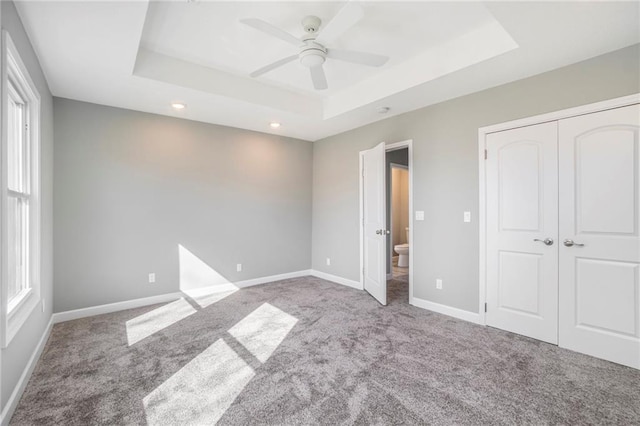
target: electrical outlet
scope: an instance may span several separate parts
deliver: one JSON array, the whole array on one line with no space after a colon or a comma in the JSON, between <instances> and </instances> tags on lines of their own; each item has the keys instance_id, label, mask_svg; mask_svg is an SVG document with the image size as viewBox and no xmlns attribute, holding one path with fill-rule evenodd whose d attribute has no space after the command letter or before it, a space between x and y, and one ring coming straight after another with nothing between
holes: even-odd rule
<instances>
[{"instance_id":1,"label":"electrical outlet","mask_svg":"<svg viewBox=\"0 0 640 426\"><path fill-rule=\"evenodd\" d=\"M331 265L331 260L330 258L326 258L326 265L329 266Z\"/></svg>"},{"instance_id":2,"label":"electrical outlet","mask_svg":"<svg viewBox=\"0 0 640 426\"><path fill-rule=\"evenodd\" d=\"M463 218L464 222L468 223L471 222L471 212L465 210Z\"/></svg>"},{"instance_id":3,"label":"electrical outlet","mask_svg":"<svg viewBox=\"0 0 640 426\"><path fill-rule=\"evenodd\" d=\"M155 273L149 273L148 278L148 282L151 283L155 283L156 279L156 277Z\"/></svg>"},{"instance_id":4,"label":"electrical outlet","mask_svg":"<svg viewBox=\"0 0 640 426\"><path fill-rule=\"evenodd\" d=\"M237 264L236 269L237 272L241 272L242 270L242 264Z\"/></svg>"},{"instance_id":5,"label":"electrical outlet","mask_svg":"<svg viewBox=\"0 0 640 426\"><path fill-rule=\"evenodd\" d=\"M440 290L442 289L442 279L436 279L436 288Z\"/></svg>"}]
</instances>

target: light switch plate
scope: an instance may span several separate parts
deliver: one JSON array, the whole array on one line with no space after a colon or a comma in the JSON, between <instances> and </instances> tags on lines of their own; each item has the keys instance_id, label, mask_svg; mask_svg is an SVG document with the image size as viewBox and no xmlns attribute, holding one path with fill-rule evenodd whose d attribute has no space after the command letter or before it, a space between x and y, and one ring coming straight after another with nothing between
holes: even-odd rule
<instances>
[{"instance_id":1,"label":"light switch plate","mask_svg":"<svg viewBox=\"0 0 640 426\"><path fill-rule=\"evenodd\" d=\"M464 214L464 222L468 222L467 223L471 222L471 212L467 211L465 211Z\"/></svg>"},{"instance_id":2,"label":"light switch plate","mask_svg":"<svg viewBox=\"0 0 640 426\"><path fill-rule=\"evenodd\" d=\"M416 211L415 214L415 220L419 221L423 221L425 216L424 215L424 211Z\"/></svg>"},{"instance_id":3,"label":"light switch plate","mask_svg":"<svg viewBox=\"0 0 640 426\"><path fill-rule=\"evenodd\" d=\"M330 258L326 258L326 265L329 266L331 265L331 260Z\"/></svg>"},{"instance_id":4,"label":"light switch plate","mask_svg":"<svg viewBox=\"0 0 640 426\"><path fill-rule=\"evenodd\" d=\"M442 279L436 279L436 289L437 289L441 290L442 288Z\"/></svg>"},{"instance_id":5,"label":"light switch plate","mask_svg":"<svg viewBox=\"0 0 640 426\"><path fill-rule=\"evenodd\" d=\"M237 264L236 271L238 272L242 272L242 264Z\"/></svg>"}]
</instances>

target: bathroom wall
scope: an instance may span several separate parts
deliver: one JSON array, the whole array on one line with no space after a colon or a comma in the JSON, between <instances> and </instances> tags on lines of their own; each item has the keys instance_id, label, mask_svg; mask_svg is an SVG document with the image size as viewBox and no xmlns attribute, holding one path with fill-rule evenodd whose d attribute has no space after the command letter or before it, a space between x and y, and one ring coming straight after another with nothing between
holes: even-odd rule
<instances>
[{"instance_id":1,"label":"bathroom wall","mask_svg":"<svg viewBox=\"0 0 640 426\"><path fill-rule=\"evenodd\" d=\"M391 229L391 244L392 250L395 245L407 243L406 234L406 229L409 225L409 192L408 188L409 184L409 174L407 169L392 167L391 170ZM392 252L392 256L397 256L396 252Z\"/></svg>"},{"instance_id":2,"label":"bathroom wall","mask_svg":"<svg viewBox=\"0 0 640 426\"><path fill-rule=\"evenodd\" d=\"M386 152L385 159L385 167L386 173L385 177L386 191L386 200L391 200L391 163L393 163L408 166L408 149L406 148L395 150ZM393 254L393 247L391 237L389 234L387 237L387 273L391 273L392 269L392 263L391 258ZM386 205L386 229L391 229L392 226L391 221L391 203L387 202Z\"/></svg>"}]
</instances>

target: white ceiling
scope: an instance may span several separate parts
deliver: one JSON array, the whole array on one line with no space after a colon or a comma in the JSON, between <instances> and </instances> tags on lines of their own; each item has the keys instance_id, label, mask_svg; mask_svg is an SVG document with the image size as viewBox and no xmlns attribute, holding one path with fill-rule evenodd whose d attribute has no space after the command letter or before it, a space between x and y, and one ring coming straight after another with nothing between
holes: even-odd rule
<instances>
[{"instance_id":1,"label":"white ceiling","mask_svg":"<svg viewBox=\"0 0 640 426\"><path fill-rule=\"evenodd\" d=\"M304 33L299 21L306 15L318 15L325 26L345 2L240 2L174 1L63 2L49 1L16 1L21 17L55 96L307 139L315 140L401 113L556 68L640 42L640 2L536 2L532 3L430 2L360 2L365 17L329 47L389 55L390 60L379 69L327 59L325 66L329 90L314 91L307 71L297 61L252 80L247 74L275 60L298 53L296 48L240 23L238 19L254 17L267 21L299 37ZM186 102L188 108L178 113L169 106L174 101ZM392 108L386 116L376 112L381 105ZM274 120L283 124L275 131L267 125Z\"/></svg>"},{"instance_id":2,"label":"white ceiling","mask_svg":"<svg viewBox=\"0 0 640 426\"><path fill-rule=\"evenodd\" d=\"M274 7L274 3L236 2L198 2L194 3L174 2L152 2L149 6L141 46L149 50L193 63L245 76L257 69L278 59L297 53L296 48L239 23L241 18L258 17L299 37L305 34L300 21L306 15L318 15L326 25L338 12L344 2L305 2L294 6ZM390 56L386 69L399 64L427 49L464 34L494 20L482 4L440 3L361 3L365 17L330 46L350 50L361 50ZM376 73L379 69L330 60L324 65L331 87L325 91L314 91L308 73L299 63L293 62L264 76L263 81L316 97L327 97Z\"/></svg>"}]
</instances>

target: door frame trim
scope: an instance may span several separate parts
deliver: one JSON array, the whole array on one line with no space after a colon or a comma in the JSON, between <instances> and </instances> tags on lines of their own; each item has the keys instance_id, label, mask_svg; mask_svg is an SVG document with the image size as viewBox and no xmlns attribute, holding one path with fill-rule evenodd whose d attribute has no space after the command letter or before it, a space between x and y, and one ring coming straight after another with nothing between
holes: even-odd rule
<instances>
[{"instance_id":1,"label":"door frame trim","mask_svg":"<svg viewBox=\"0 0 640 426\"><path fill-rule=\"evenodd\" d=\"M409 139L403 141L392 143L385 142L385 152L408 148L409 195L409 210L410 214L409 221L409 242L410 246L409 267L409 304L414 305L413 288L414 263L413 261L414 257L413 253L415 249L414 240L413 187L413 148L413 139ZM364 219L363 196L363 155L365 151L360 151L359 154L359 230L360 264L360 283L361 289L364 289L364 234L363 223ZM385 270L387 265L385 260ZM386 184L386 176L385 178L385 186Z\"/></svg>"},{"instance_id":2,"label":"door frame trim","mask_svg":"<svg viewBox=\"0 0 640 426\"><path fill-rule=\"evenodd\" d=\"M485 160L486 136L492 133L554 121L623 107L640 103L640 93L630 95L557 111L478 128L479 191L479 300L478 304L479 308L480 324L486 325L486 317L484 307L486 300L486 196L486 164Z\"/></svg>"}]
</instances>

